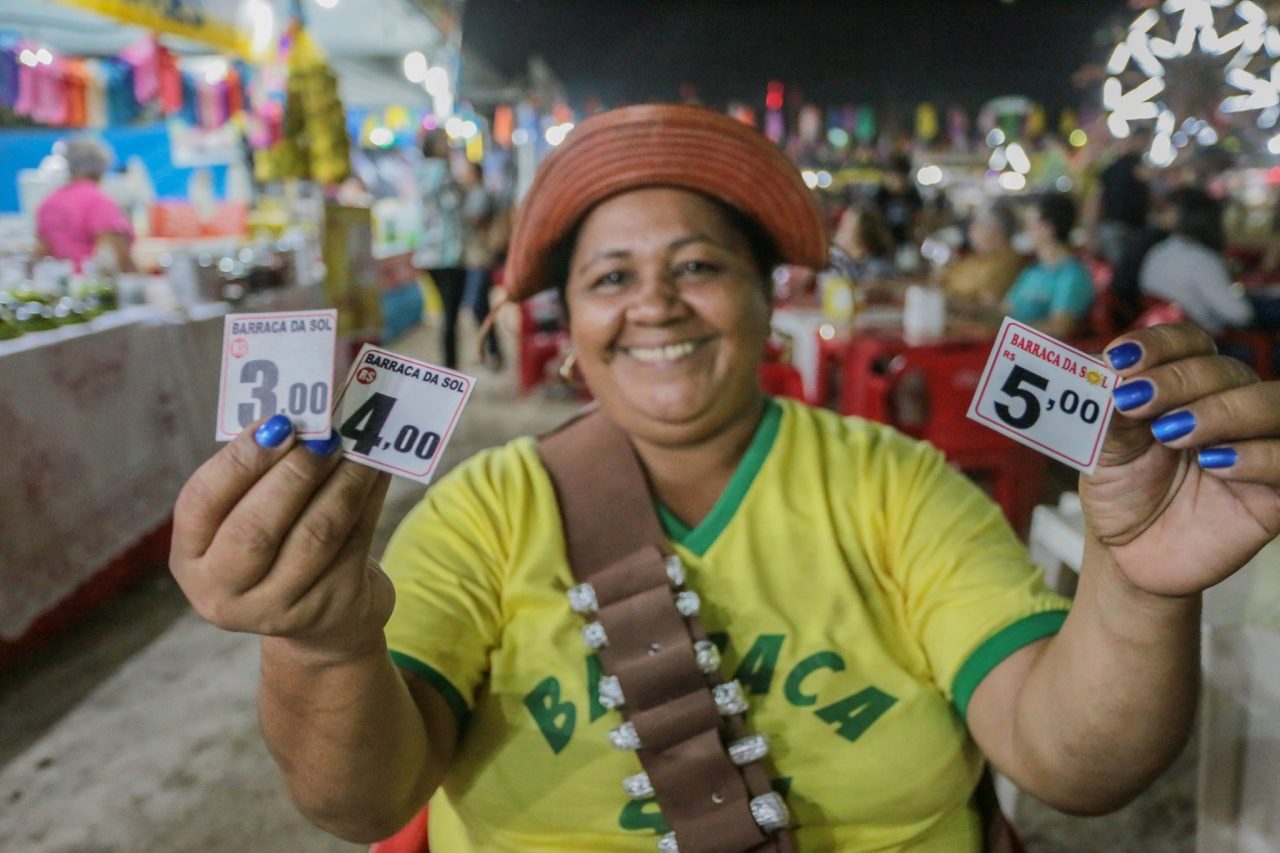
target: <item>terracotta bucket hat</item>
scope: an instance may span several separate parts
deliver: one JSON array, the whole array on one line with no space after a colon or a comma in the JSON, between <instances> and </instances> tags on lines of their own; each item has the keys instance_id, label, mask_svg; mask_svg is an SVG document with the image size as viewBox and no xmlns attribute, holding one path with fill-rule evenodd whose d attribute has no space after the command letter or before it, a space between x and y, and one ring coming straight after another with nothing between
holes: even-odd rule
<instances>
[{"instance_id":1,"label":"terracotta bucket hat","mask_svg":"<svg viewBox=\"0 0 1280 853\"><path fill-rule=\"evenodd\" d=\"M783 262L813 268L826 266L827 240L820 212L794 164L768 138L732 117L702 107L656 104L627 107L592 116L573 130L562 145L545 158L534 179L517 218L509 247L507 273L509 298L519 301L555 285L549 269L550 251L597 204L623 192L648 187L665 186L693 190L727 204L756 221L775 242Z\"/></svg>"}]
</instances>

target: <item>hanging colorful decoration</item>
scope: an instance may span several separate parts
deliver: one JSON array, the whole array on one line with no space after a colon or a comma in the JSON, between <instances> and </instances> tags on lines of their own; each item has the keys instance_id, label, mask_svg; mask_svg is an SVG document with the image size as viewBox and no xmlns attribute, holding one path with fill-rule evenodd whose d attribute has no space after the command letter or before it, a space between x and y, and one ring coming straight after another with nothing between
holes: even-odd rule
<instances>
[{"instance_id":1,"label":"hanging colorful decoration","mask_svg":"<svg viewBox=\"0 0 1280 853\"><path fill-rule=\"evenodd\" d=\"M915 118L915 135L917 140L926 144L931 143L939 134L939 121L937 111L933 104L925 102L917 106Z\"/></svg>"}]
</instances>

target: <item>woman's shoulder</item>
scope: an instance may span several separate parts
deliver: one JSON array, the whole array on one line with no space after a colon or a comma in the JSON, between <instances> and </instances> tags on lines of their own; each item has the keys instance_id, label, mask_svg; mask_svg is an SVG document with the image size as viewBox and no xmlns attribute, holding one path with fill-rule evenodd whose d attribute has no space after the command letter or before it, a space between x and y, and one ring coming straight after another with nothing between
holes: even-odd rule
<instances>
[{"instance_id":1,"label":"woman's shoulder","mask_svg":"<svg viewBox=\"0 0 1280 853\"><path fill-rule=\"evenodd\" d=\"M535 490L539 481L545 478L533 437L523 436L503 444L478 451L455 466L429 489L428 496L436 501L470 500L485 504L496 503L506 505L517 503L521 495Z\"/></svg>"},{"instance_id":2,"label":"woman's shoulder","mask_svg":"<svg viewBox=\"0 0 1280 853\"><path fill-rule=\"evenodd\" d=\"M884 462L914 457L930 448L928 444L909 437L891 425L868 420L855 415L844 415L829 409L817 407L792 399L779 398L774 401L781 408L783 429L789 443L802 447L813 447L824 460L833 463L840 457L864 470Z\"/></svg>"}]
</instances>

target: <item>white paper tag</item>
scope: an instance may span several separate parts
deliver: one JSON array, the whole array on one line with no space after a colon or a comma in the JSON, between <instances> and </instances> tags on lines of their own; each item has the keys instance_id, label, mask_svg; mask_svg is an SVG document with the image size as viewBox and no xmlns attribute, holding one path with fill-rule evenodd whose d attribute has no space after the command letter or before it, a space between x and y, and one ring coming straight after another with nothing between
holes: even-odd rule
<instances>
[{"instance_id":1,"label":"white paper tag","mask_svg":"<svg viewBox=\"0 0 1280 853\"><path fill-rule=\"evenodd\" d=\"M256 314L230 314L225 319L216 440L229 441L255 420L283 413L292 420L301 438L328 438L331 427L331 406L336 340L336 309Z\"/></svg>"},{"instance_id":2,"label":"white paper tag","mask_svg":"<svg viewBox=\"0 0 1280 853\"><path fill-rule=\"evenodd\" d=\"M374 468L424 483L429 483L475 384L475 378L365 344L361 350L341 391L333 419L341 436L345 456Z\"/></svg>"},{"instance_id":3,"label":"white paper tag","mask_svg":"<svg viewBox=\"0 0 1280 853\"><path fill-rule=\"evenodd\" d=\"M1116 374L1103 362L1012 319L1005 318L968 413L969 418L1089 475L1093 473L1113 411L1112 395L1117 382Z\"/></svg>"}]
</instances>

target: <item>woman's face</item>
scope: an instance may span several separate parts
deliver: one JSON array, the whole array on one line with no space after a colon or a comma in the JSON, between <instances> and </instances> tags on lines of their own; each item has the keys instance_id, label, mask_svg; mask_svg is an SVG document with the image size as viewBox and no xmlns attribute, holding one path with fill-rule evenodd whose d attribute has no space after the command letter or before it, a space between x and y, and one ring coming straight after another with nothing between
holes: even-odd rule
<instances>
[{"instance_id":1,"label":"woman's face","mask_svg":"<svg viewBox=\"0 0 1280 853\"><path fill-rule=\"evenodd\" d=\"M972 221L969 228L969 241L975 252L981 254L996 252L1005 247L1008 243L999 225L991 216L984 214L978 214Z\"/></svg>"},{"instance_id":2,"label":"woman's face","mask_svg":"<svg viewBox=\"0 0 1280 853\"><path fill-rule=\"evenodd\" d=\"M769 327L770 303L747 240L712 202L696 194L678 189L654 188L629 192L602 203L584 219L571 260L566 295L569 309L570 331L584 378L606 413L627 432L660 443L692 442L720 430L737 417L753 414L761 392L757 372Z\"/></svg>"},{"instance_id":3,"label":"woman's face","mask_svg":"<svg viewBox=\"0 0 1280 853\"><path fill-rule=\"evenodd\" d=\"M866 254L866 249L860 239L860 214L852 209L848 209L842 214L832 241L853 258L860 259Z\"/></svg>"}]
</instances>

